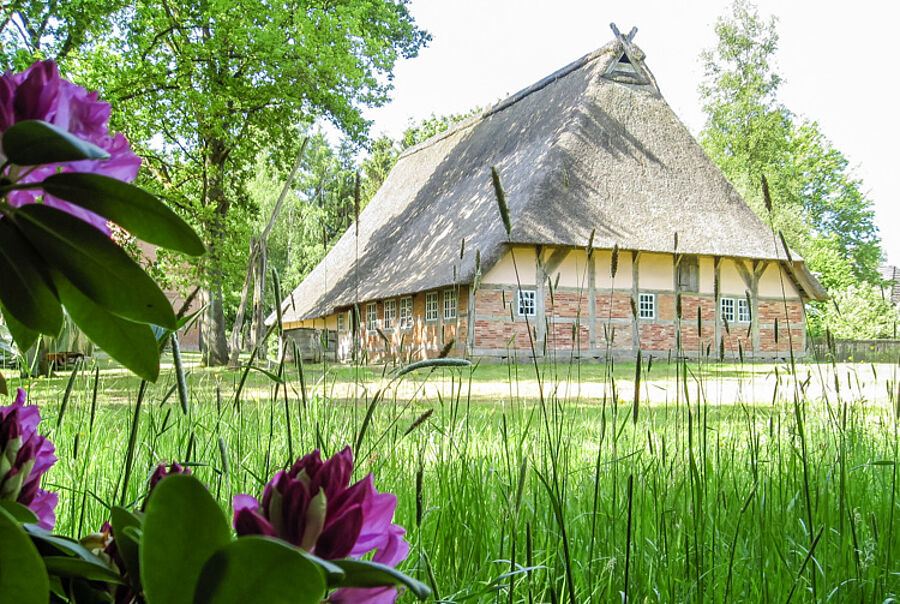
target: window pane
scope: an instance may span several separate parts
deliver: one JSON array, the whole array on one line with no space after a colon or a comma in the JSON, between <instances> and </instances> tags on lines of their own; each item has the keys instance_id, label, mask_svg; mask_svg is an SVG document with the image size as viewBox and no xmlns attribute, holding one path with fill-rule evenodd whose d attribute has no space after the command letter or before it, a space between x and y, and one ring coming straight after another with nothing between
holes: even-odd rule
<instances>
[{"instance_id":1,"label":"window pane","mask_svg":"<svg viewBox=\"0 0 900 604\"><path fill-rule=\"evenodd\" d=\"M457 314L457 302L455 292L454 290L445 290L443 299L444 305L444 319L455 319Z\"/></svg>"},{"instance_id":2,"label":"window pane","mask_svg":"<svg viewBox=\"0 0 900 604\"><path fill-rule=\"evenodd\" d=\"M651 293L641 293L639 296L639 302L638 315L640 319L653 319L656 317L655 308L655 294Z\"/></svg>"},{"instance_id":3,"label":"window pane","mask_svg":"<svg viewBox=\"0 0 900 604\"><path fill-rule=\"evenodd\" d=\"M377 323L377 307L376 303L369 303L366 307L366 328L369 330L375 330Z\"/></svg>"},{"instance_id":4,"label":"window pane","mask_svg":"<svg viewBox=\"0 0 900 604\"><path fill-rule=\"evenodd\" d=\"M535 290L517 290L517 308L519 316L536 316L536 294Z\"/></svg>"},{"instance_id":5,"label":"window pane","mask_svg":"<svg viewBox=\"0 0 900 604\"><path fill-rule=\"evenodd\" d=\"M427 321L436 321L438 318L438 292L430 292L426 294L426 308L425 317Z\"/></svg>"}]
</instances>

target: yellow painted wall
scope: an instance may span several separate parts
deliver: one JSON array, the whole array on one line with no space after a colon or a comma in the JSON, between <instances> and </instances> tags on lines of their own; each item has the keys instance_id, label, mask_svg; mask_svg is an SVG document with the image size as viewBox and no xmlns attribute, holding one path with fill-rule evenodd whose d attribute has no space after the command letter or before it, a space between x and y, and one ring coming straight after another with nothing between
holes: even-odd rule
<instances>
[{"instance_id":1,"label":"yellow painted wall","mask_svg":"<svg viewBox=\"0 0 900 604\"><path fill-rule=\"evenodd\" d=\"M713 295L715 287L715 277L714 258L706 256L702 256L698 258L699 276L699 293Z\"/></svg>"},{"instance_id":2,"label":"yellow painted wall","mask_svg":"<svg viewBox=\"0 0 900 604\"><path fill-rule=\"evenodd\" d=\"M734 259L722 259L720 270L720 291L722 295L735 295L742 296L746 295L747 287L736 267Z\"/></svg>"},{"instance_id":3,"label":"yellow painted wall","mask_svg":"<svg viewBox=\"0 0 900 604\"><path fill-rule=\"evenodd\" d=\"M513 261L513 256L508 252L483 276L482 283L489 284L517 284L516 267L518 271L518 281L523 285L535 285L535 267L536 261L534 247L516 246L513 250L515 257L515 267Z\"/></svg>"},{"instance_id":4,"label":"yellow painted wall","mask_svg":"<svg viewBox=\"0 0 900 604\"><path fill-rule=\"evenodd\" d=\"M609 289L614 286L617 289L627 289L632 287L632 272L631 253L626 251L620 251L618 255L618 266L616 276L614 280L610 276L612 252L609 250L598 250L594 252L596 279L596 287L599 289Z\"/></svg>"},{"instance_id":5,"label":"yellow painted wall","mask_svg":"<svg viewBox=\"0 0 900 604\"><path fill-rule=\"evenodd\" d=\"M759 283L759 293L760 297L782 298L782 278L784 286L784 296L789 299L799 297L799 295L790 278L778 264L774 262L770 262L765 271L760 278Z\"/></svg>"},{"instance_id":6,"label":"yellow painted wall","mask_svg":"<svg viewBox=\"0 0 900 604\"><path fill-rule=\"evenodd\" d=\"M641 290L667 290L671 291L673 288L673 260L672 255L668 254L650 253L640 253L638 261L639 274L638 278L639 282L639 286Z\"/></svg>"},{"instance_id":7,"label":"yellow painted wall","mask_svg":"<svg viewBox=\"0 0 900 604\"><path fill-rule=\"evenodd\" d=\"M555 283L557 272L560 276L559 281L559 287L580 288L586 290L588 286L587 275L587 254L585 250L581 249L574 249L569 252L565 258L550 276L551 281Z\"/></svg>"}]
</instances>

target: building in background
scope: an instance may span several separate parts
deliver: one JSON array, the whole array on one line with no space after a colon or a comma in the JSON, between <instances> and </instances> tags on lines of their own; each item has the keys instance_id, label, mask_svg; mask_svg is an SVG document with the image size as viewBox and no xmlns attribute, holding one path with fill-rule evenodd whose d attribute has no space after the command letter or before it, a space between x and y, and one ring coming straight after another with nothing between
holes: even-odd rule
<instances>
[{"instance_id":1,"label":"building in background","mask_svg":"<svg viewBox=\"0 0 900 604\"><path fill-rule=\"evenodd\" d=\"M804 301L825 299L826 293L798 255L788 251L731 186L663 99L638 47L617 32L615 40L457 126L405 151L374 198L325 258L281 304L285 333L306 338L317 329L333 335L333 353L340 359L423 358L433 356L452 339L451 353L473 357L522 357L569 353L582 357L633 356L639 348L647 354L707 353L764 358L804 352L806 345ZM492 183L491 167L495 165L504 184L510 230L507 234Z\"/></svg>"}]
</instances>

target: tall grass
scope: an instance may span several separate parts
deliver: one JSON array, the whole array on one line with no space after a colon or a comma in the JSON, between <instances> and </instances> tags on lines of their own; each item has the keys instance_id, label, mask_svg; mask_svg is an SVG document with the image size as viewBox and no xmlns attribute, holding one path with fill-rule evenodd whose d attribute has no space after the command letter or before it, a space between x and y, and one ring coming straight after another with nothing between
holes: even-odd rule
<instances>
[{"instance_id":1,"label":"tall grass","mask_svg":"<svg viewBox=\"0 0 900 604\"><path fill-rule=\"evenodd\" d=\"M579 382L601 388L602 396L587 396L568 384L579 373L550 365L425 369L392 380L373 371L285 365L270 376L188 368L183 403L174 372L166 372L156 386L88 365L60 378L20 383L40 407L59 458L44 487L60 492L57 529L74 536L100 528L112 503L140 503L149 469L160 459L189 463L226 510L234 493L259 493L270 475L313 447L327 455L356 442L357 474L375 473L377 489L398 494L398 521L407 528L412 550L404 568L432 586L442 600L516 602L597 601L668 602L783 601L884 602L900 593L897 532L898 376L897 366L797 365L795 372L775 366L646 361L640 365L582 366ZM617 393L640 389L640 413ZM540 376L543 402L528 385ZM489 397L478 394L495 383Z\"/></svg>"}]
</instances>

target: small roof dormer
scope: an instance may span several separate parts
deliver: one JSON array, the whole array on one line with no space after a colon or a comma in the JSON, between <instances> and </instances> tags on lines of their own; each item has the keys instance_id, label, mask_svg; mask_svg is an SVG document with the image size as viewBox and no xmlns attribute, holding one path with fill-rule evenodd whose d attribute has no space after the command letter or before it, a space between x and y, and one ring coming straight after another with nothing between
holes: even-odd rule
<instances>
[{"instance_id":1,"label":"small roof dormer","mask_svg":"<svg viewBox=\"0 0 900 604\"><path fill-rule=\"evenodd\" d=\"M632 42L637 32L637 27L633 27L627 35L623 35L614 23L610 23L610 27L614 33L618 47L615 57L609 64L602 77L619 83L637 85L646 85L658 90L655 80L643 61L645 56L642 50Z\"/></svg>"}]
</instances>

